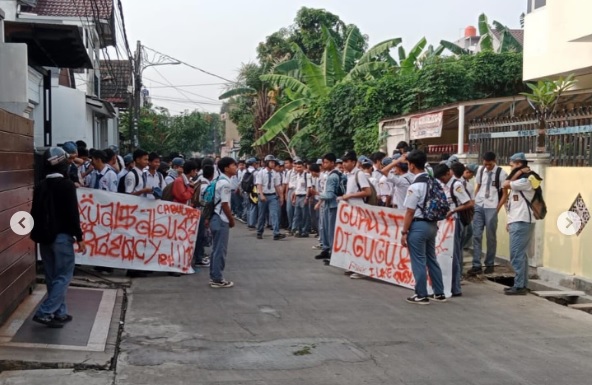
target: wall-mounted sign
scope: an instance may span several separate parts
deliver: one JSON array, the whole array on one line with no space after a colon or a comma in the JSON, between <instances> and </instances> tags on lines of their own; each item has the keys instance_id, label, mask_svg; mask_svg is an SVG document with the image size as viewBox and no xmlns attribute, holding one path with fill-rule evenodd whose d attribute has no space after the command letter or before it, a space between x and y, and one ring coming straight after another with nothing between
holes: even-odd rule
<instances>
[{"instance_id":1,"label":"wall-mounted sign","mask_svg":"<svg viewBox=\"0 0 592 385\"><path fill-rule=\"evenodd\" d=\"M443 124L443 111L437 113L421 115L410 118L409 122L410 132L410 139L413 140L427 138L436 138L441 136Z\"/></svg>"}]
</instances>

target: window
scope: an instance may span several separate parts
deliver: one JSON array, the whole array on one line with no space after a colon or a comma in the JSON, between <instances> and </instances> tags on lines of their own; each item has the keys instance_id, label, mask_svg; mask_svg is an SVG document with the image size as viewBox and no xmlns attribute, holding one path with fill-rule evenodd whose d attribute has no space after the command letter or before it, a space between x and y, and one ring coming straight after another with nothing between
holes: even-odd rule
<instances>
[{"instance_id":1,"label":"window","mask_svg":"<svg viewBox=\"0 0 592 385\"><path fill-rule=\"evenodd\" d=\"M532 11L540 8L546 6L546 4L547 0L527 0L527 13L531 13Z\"/></svg>"}]
</instances>

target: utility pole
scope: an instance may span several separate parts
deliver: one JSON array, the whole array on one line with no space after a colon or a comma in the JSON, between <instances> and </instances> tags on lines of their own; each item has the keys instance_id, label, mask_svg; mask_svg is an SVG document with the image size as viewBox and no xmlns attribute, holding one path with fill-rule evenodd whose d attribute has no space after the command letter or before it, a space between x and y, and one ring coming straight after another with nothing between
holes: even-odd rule
<instances>
[{"instance_id":1,"label":"utility pole","mask_svg":"<svg viewBox=\"0 0 592 385\"><path fill-rule=\"evenodd\" d=\"M141 103L142 72L143 71L142 64L142 46L140 41L137 41L137 47L135 55L134 66L134 89L133 104L132 135L132 148L135 149L139 146L139 132L138 128L140 115Z\"/></svg>"}]
</instances>

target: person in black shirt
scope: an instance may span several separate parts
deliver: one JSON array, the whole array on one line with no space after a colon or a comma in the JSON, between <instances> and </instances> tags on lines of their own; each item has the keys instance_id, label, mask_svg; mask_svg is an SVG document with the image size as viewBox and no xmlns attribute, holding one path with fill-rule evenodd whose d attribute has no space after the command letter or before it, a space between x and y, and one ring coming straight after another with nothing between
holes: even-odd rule
<instances>
[{"instance_id":1,"label":"person in black shirt","mask_svg":"<svg viewBox=\"0 0 592 385\"><path fill-rule=\"evenodd\" d=\"M32 240L40 244L40 252L44 267L46 284L48 293L33 317L33 321L40 323L52 328L62 328L66 322L72 321L72 316L68 314L65 299L66 293L74 272L75 262L74 242L78 243L78 251L84 254L86 249L80 224L77 195L74 183L67 177L69 165L67 153L62 148L54 147L47 150L44 155L44 160L47 172L46 178L35 188L34 192L31 212L34 222L34 226L31 235Z\"/></svg>"}]
</instances>

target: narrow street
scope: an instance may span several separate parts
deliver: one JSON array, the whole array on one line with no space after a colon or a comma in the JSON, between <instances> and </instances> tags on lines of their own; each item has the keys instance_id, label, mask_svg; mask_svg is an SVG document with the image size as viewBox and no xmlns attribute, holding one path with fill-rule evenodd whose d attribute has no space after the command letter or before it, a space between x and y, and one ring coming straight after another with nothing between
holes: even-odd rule
<instances>
[{"instance_id":1,"label":"narrow street","mask_svg":"<svg viewBox=\"0 0 592 385\"><path fill-rule=\"evenodd\" d=\"M446 303L417 306L404 303L409 290L369 280L351 280L338 270L313 259L313 240L293 239L277 242L272 241L268 232L263 241L258 241L240 223L232 232L226 275L237 286L224 290L209 289L207 272L179 278L167 277L135 280L131 291L125 327L117 369L116 384L462 384L561 384L588 383L592 372L592 315L566 308L531 295L524 297L509 297L502 295L502 286L491 283L466 283L464 296Z\"/></svg>"}]
</instances>

